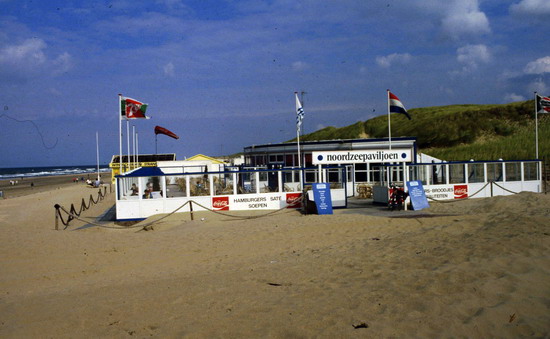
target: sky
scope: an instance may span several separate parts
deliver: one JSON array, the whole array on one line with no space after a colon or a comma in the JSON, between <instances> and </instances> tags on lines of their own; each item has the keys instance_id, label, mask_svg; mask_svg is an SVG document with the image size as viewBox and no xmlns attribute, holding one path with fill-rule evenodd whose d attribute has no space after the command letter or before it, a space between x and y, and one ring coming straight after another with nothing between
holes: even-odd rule
<instances>
[{"instance_id":1,"label":"sky","mask_svg":"<svg viewBox=\"0 0 550 339\"><path fill-rule=\"evenodd\" d=\"M235 154L247 146L287 141L297 136L294 92L303 92L304 119L303 134L329 126L342 127L387 113L387 88L396 94L407 108L462 104L499 104L532 99L534 91L550 95L550 0L242 0L152 0L54 1L0 0L0 168L96 164L96 131L99 136L100 164L106 164L119 149L118 93L148 103L147 114L151 119L130 120L130 131L137 130L139 153L175 153L180 160L200 153L211 156ZM181 136L178 141L159 134L155 148L154 128L157 124Z\"/></svg>"}]
</instances>

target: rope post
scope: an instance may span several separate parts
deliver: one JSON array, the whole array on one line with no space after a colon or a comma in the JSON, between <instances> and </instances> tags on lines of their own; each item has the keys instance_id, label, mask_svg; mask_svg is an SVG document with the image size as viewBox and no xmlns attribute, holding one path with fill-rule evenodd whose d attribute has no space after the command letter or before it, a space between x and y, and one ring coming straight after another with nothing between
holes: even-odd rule
<instances>
[{"instance_id":1,"label":"rope post","mask_svg":"<svg viewBox=\"0 0 550 339\"><path fill-rule=\"evenodd\" d=\"M490 196L493 197L493 181L490 181Z\"/></svg>"},{"instance_id":2,"label":"rope post","mask_svg":"<svg viewBox=\"0 0 550 339\"><path fill-rule=\"evenodd\" d=\"M60 228L58 228L59 218L59 209L60 205L59 204L55 204L57 205L54 205L55 209L55 229L56 231Z\"/></svg>"},{"instance_id":3,"label":"rope post","mask_svg":"<svg viewBox=\"0 0 550 339\"><path fill-rule=\"evenodd\" d=\"M190 216L192 221L194 220L193 209L192 200L189 201L190 209Z\"/></svg>"}]
</instances>

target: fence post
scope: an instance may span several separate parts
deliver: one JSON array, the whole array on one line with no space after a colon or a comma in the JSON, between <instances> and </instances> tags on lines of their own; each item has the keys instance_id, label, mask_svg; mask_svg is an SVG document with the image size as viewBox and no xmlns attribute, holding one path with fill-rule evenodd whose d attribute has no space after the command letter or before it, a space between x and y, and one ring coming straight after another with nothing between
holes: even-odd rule
<instances>
[{"instance_id":1,"label":"fence post","mask_svg":"<svg viewBox=\"0 0 550 339\"><path fill-rule=\"evenodd\" d=\"M493 197L493 181L490 181L490 196Z\"/></svg>"},{"instance_id":2,"label":"fence post","mask_svg":"<svg viewBox=\"0 0 550 339\"><path fill-rule=\"evenodd\" d=\"M190 209L190 216L192 221L194 220L193 211L193 209L192 200L189 201Z\"/></svg>"},{"instance_id":3,"label":"fence post","mask_svg":"<svg viewBox=\"0 0 550 339\"><path fill-rule=\"evenodd\" d=\"M59 213L58 211L59 205L56 204L54 207L55 209L55 230L58 230L59 217Z\"/></svg>"}]
</instances>

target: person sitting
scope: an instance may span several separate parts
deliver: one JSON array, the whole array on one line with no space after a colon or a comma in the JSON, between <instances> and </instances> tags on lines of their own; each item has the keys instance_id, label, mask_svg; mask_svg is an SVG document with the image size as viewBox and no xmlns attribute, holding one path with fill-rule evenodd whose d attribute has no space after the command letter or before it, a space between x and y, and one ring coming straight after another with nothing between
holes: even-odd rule
<instances>
[{"instance_id":1,"label":"person sitting","mask_svg":"<svg viewBox=\"0 0 550 339\"><path fill-rule=\"evenodd\" d=\"M133 185L132 183L131 191L131 195L133 196L137 196L139 191L138 192L138 188L135 183Z\"/></svg>"},{"instance_id":2,"label":"person sitting","mask_svg":"<svg viewBox=\"0 0 550 339\"><path fill-rule=\"evenodd\" d=\"M148 183L147 186L147 187L144 192L143 198L146 199L151 199L152 197L153 187L152 183Z\"/></svg>"}]
</instances>

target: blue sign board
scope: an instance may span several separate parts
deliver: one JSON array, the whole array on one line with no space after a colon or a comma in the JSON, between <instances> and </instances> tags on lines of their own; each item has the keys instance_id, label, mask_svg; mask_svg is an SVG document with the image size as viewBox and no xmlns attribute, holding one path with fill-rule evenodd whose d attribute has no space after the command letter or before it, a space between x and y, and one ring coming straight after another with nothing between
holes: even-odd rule
<instances>
[{"instance_id":1,"label":"blue sign board","mask_svg":"<svg viewBox=\"0 0 550 339\"><path fill-rule=\"evenodd\" d=\"M314 200L317 208L317 212L319 215L328 214L333 214L332 206L332 202L330 188L330 183L313 183L313 190Z\"/></svg>"},{"instance_id":2,"label":"blue sign board","mask_svg":"<svg viewBox=\"0 0 550 339\"><path fill-rule=\"evenodd\" d=\"M421 181L407 181L408 193L412 204L413 210L420 210L429 207L429 204Z\"/></svg>"}]
</instances>

